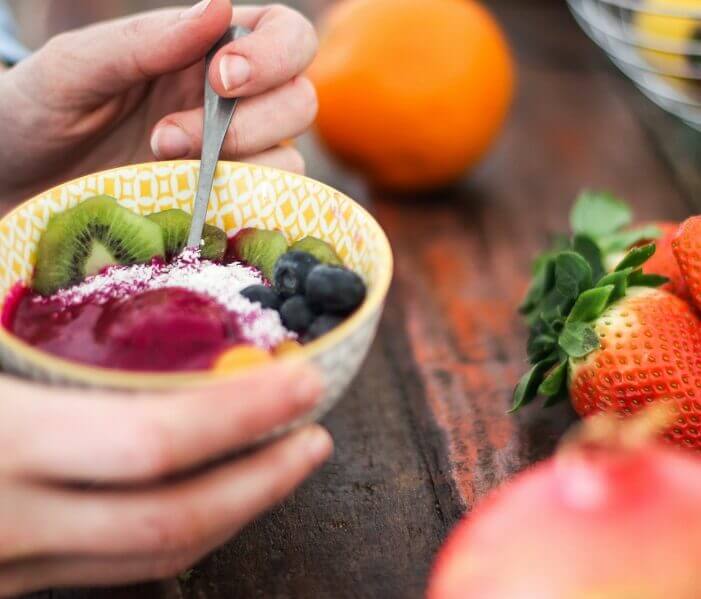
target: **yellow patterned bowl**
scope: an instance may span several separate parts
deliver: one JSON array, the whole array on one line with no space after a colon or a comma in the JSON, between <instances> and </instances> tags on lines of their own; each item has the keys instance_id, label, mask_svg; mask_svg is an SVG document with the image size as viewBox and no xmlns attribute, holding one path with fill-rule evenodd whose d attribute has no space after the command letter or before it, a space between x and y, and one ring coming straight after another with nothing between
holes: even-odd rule
<instances>
[{"instance_id":1,"label":"yellow patterned bowl","mask_svg":"<svg viewBox=\"0 0 701 599\"><path fill-rule=\"evenodd\" d=\"M367 299L358 311L338 328L285 359L305 359L316 365L324 377L326 398L319 411L326 411L343 393L360 367L374 337L392 276L392 253L385 234L370 214L349 198L322 183L297 175L269 168L223 161L218 167L208 216L209 222L222 228L230 235L244 227L279 229L292 241L312 234L331 243L348 266L363 276L369 286ZM112 194L126 207L142 215L175 207L190 211L196 188L199 161L170 161L127 166L83 177L58 186L27 201L0 220L0 309L15 283L30 283L39 239L51 215L67 209L96 194ZM215 377L207 372L170 374L138 373L92 367L64 360L35 349L0 327L0 364L8 371L46 382L136 390L172 388L206 383Z\"/></svg>"}]
</instances>

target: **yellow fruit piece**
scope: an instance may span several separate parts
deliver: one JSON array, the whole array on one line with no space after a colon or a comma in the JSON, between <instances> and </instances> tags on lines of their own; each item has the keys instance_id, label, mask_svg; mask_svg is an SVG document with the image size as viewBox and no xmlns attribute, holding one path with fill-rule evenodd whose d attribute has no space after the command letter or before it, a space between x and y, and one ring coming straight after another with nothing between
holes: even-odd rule
<instances>
[{"instance_id":1,"label":"yellow fruit piece","mask_svg":"<svg viewBox=\"0 0 701 599\"><path fill-rule=\"evenodd\" d=\"M640 53L651 66L663 72L662 79L679 90L689 92L698 92L698 83L694 81L687 81L679 77L670 76L673 74L692 74L698 66L699 56L694 57L685 55L699 40L700 24L698 19L655 14L655 10L676 9L693 11L701 9L701 0L646 0L635 13L633 20L633 29L641 45L662 48L669 47L671 51L666 52L659 49L643 48Z\"/></svg>"},{"instance_id":2,"label":"yellow fruit piece","mask_svg":"<svg viewBox=\"0 0 701 599\"><path fill-rule=\"evenodd\" d=\"M408 190L443 184L459 177L483 156L501 129L512 99L515 78L513 61L503 32L489 11L477 0L342 0L333 5L321 27L319 52L309 74L317 89L319 107L316 128L326 145L341 158L365 171L373 181L387 187Z\"/></svg>"},{"instance_id":3,"label":"yellow fruit piece","mask_svg":"<svg viewBox=\"0 0 701 599\"><path fill-rule=\"evenodd\" d=\"M287 355L298 352L302 349L302 345L298 342L293 340L286 340L281 343L275 348L274 353L277 356L283 355Z\"/></svg>"},{"instance_id":4,"label":"yellow fruit piece","mask_svg":"<svg viewBox=\"0 0 701 599\"><path fill-rule=\"evenodd\" d=\"M272 361L273 357L269 352L254 346L244 345L239 345L223 353L217 360L214 367L214 371L218 373L229 373L246 368L263 364Z\"/></svg>"}]
</instances>

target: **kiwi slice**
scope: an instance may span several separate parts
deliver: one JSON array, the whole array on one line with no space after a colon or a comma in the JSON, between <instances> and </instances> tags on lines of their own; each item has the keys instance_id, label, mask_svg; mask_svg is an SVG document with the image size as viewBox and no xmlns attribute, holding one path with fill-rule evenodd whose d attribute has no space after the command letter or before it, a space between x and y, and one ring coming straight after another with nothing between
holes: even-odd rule
<instances>
[{"instance_id":1,"label":"kiwi slice","mask_svg":"<svg viewBox=\"0 0 701 599\"><path fill-rule=\"evenodd\" d=\"M245 228L238 232L234 238L233 245L237 258L249 264L258 268L269 281L273 280L274 267L279 257L288 251L288 242L280 231L251 228Z\"/></svg>"},{"instance_id":2,"label":"kiwi slice","mask_svg":"<svg viewBox=\"0 0 701 599\"><path fill-rule=\"evenodd\" d=\"M52 217L39 242L33 285L33 289L43 295L50 295L63 288L69 287L82 281L87 276L97 273L107 266L117 264L125 265L146 262L157 256L163 257L165 252L160 228L153 222L119 205L114 197L102 195L85 200L75 207Z\"/></svg>"},{"instance_id":3,"label":"kiwi slice","mask_svg":"<svg viewBox=\"0 0 701 599\"><path fill-rule=\"evenodd\" d=\"M191 224L192 216L180 209L170 209L160 212L151 214L146 217L158 224L163 232L163 238L167 257L171 258L177 255L185 248ZM211 225L205 225L203 231L203 239L204 243L201 249L201 257L206 260L219 261L223 259L227 249L227 235L223 230Z\"/></svg>"},{"instance_id":4,"label":"kiwi slice","mask_svg":"<svg viewBox=\"0 0 701 599\"><path fill-rule=\"evenodd\" d=\"M330 265L337 266L343 266L343 263L333 247L326 242L318 238L311 236L307 236L297 241L290 246L290 251L298 251L310 254L316 258L319 262Z\"/></svg>"}]
</instances>

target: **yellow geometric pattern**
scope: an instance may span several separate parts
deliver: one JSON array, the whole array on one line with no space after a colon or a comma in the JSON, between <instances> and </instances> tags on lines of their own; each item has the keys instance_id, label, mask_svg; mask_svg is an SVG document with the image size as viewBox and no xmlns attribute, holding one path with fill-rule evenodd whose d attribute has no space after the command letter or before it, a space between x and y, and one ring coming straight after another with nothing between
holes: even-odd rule
<instances>
[{"instance_id":1,"label":"yellow geometric pattern","mask_svg":"<svg viewBox=\"0 0 701 599\"><path fill-rule=\"evenodd\" d=\"M223 162L218 166L207 221L224 229L231 235L244 226L281 230L291 242L307 235L314 235L331 243L348 266L360 273L371 285L374 280L378 240L373 228L368 226L368 215L347 197L321 183L296 175L262 167ZM141 164L86 176L48 191L15 210L0 222L0 299L18 281L28 283L31 279L37 243L51 215L63 211L96 194L107 194L115 197L126 207L142 215L177 207L190 212L196 186L198 163L192 161Z\"/></svg>"}]
</instances>

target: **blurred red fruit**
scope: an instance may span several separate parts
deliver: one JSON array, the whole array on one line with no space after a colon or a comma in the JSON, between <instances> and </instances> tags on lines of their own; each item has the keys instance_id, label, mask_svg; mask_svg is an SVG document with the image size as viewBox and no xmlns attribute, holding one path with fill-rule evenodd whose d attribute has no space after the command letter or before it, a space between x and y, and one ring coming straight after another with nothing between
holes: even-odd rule
<instances>
[{"instance_id":1,"label":"blurred red fruit","mask_svg":"<svg viewBox=\"0 0 701 599\"><path fill-rule=\"evenodd\" d=\"M456 528L437 558L428 593L428 599L697 599L701 594L701 461L691 455L647 442L636 447L584 445L564 449L554 458L544 462L518 477L487 499Z\"/></svg>"}]
</instances>

